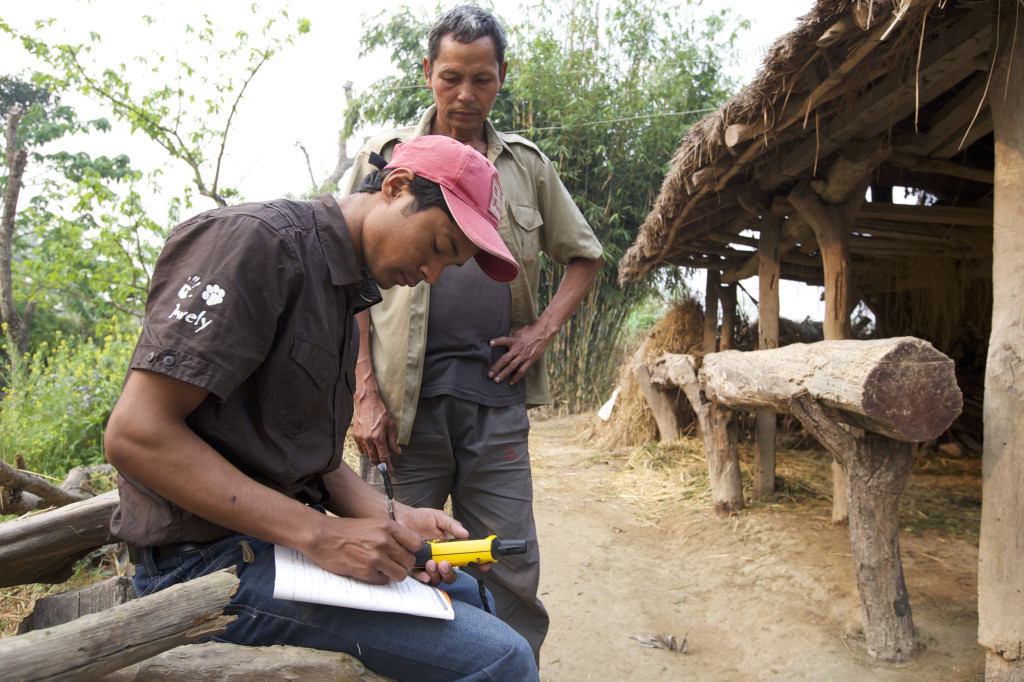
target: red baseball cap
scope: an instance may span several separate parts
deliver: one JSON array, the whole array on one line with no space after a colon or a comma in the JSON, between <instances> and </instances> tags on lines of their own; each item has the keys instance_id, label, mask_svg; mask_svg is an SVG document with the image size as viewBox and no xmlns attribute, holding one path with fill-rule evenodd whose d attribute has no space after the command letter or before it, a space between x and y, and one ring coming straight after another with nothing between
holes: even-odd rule
<instances>
[{"instance_id":1,"label":"red baseball cap","mask_svg":"<svg viewBox=\"0 0 1024 682\"><path fill-rule=\"evenodd\" d=\"M470 146L444 135L426 135L398 144L395 148L386 168L404 168L439 185L454 219L464 233L481 250L474 256L482 271L497 282L510 282L519 275L519 267L498 233L502 207L502 192L497 172L492 163Z\"/></svg>"}]
</instances>

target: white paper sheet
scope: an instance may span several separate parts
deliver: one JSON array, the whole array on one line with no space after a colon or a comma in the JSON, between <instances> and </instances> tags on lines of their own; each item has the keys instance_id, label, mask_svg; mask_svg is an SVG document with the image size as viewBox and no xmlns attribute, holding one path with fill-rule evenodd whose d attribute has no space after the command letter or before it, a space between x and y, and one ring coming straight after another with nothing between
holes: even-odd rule
<instances>
[{"instance_id":1,"label":"white paper sheet","mask_svg":"<svg viewBox=\"0 0 1024 682\"><path fill-rule=\"evenodd\" d=\"M376 585L328 572L297 551L275 545L275 563L276 569L274 593L275 598L332 605L367 610L402 613L451 620L455 618L449 596L440 590L407 577L401 582Z\"/></svg>"}]
</instances>

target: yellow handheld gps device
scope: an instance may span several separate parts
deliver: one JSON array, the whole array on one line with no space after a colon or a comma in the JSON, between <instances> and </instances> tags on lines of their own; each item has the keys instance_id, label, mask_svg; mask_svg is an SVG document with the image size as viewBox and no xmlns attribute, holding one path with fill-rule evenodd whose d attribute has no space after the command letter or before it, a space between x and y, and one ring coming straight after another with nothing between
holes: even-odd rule
<instances>
[{"instance_id":1,"label":"yellow handheld gps device","mask_svg":"<svg viewBox=\"0 0 1024 682\"><path fill-rule=\"evenodd\" d=\"M415 568L424 568L428 560L432 559L438 562L448 561L454 566L462 566L472 563L488 563L497 562L499 556L527 553L527 540L499 540L496 535L491 535L486 538L474 540L425 541L420 550L415 552Z\"/></svg>"}]
</instances>

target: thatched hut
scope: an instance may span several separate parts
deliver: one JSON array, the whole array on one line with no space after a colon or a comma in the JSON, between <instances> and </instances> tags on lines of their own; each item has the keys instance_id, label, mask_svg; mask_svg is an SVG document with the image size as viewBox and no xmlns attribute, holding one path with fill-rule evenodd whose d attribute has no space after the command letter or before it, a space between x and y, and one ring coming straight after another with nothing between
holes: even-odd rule
<instances>
[{"instance_id":1,"label":"thatched hut","mask_svg":"<svg viewBox=\"0 0 1024 682\"><path fill-rule=\"evenodd\" d=\"M820 0L793 31L776 41L756 79L719 110L694 126L678 149L655 206L620 265L620 280L636 281L663 264L705 269L708 276L708 310L716 310L721 295L724 321L730 318L735 282L758 274L762 349L777 345L778 281L783 278L826 287L825 339L849 339L851 310L861 301L875 314L877 336L912 335L926 340L955 361L965 399L964 420L973 418L983 439L984 491L979 574L979 640L988 650L987 679L1024 679L1024 503L1019 498L1024 475L1024 228L1024 45L1016 33L1022 4L1008 0ZM710 343L715 343L714 316L710 316Z\"/></svg>"}]
</instances>

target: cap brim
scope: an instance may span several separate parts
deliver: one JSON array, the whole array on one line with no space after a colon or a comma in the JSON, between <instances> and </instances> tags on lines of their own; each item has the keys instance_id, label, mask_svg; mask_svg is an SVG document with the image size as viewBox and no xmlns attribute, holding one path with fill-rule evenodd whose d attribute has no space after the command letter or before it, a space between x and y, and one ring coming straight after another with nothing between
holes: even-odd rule
<instances>
[{"instance_id":1,"label":"cap brim","mask_svg":"<svg viewBox=\"0 0 1024 682\"><path fill-rule=\"evenodd\" d=\"M516 261L501 238L490 219L482 215L469 203L461 199L446 187L441 185L442 192L455 221L463 232L480 250L475 256L478 264L483 272L492 279L499 282L511 282L518 277L520 269Z\"/></svg>"}]
</instances>

